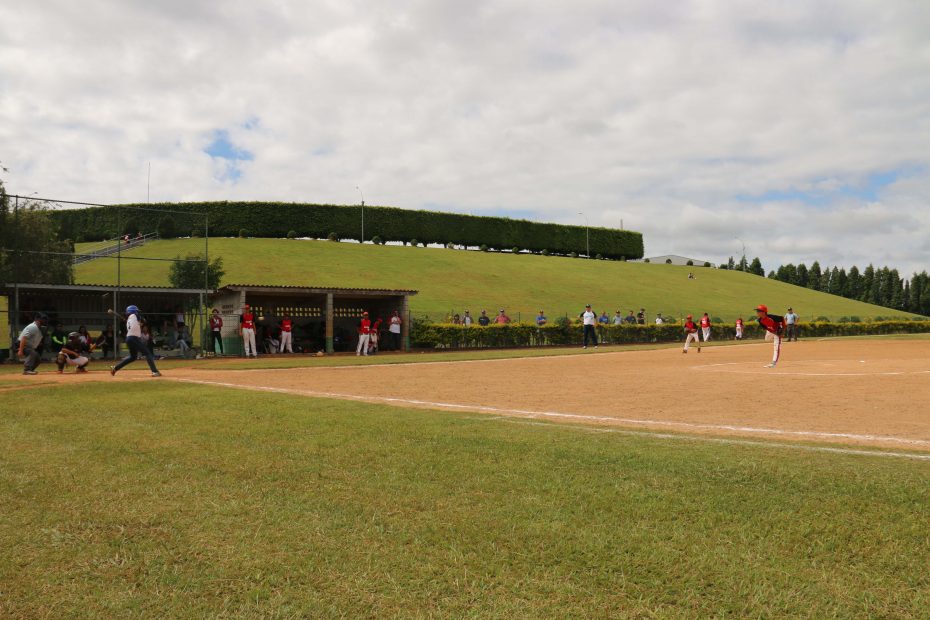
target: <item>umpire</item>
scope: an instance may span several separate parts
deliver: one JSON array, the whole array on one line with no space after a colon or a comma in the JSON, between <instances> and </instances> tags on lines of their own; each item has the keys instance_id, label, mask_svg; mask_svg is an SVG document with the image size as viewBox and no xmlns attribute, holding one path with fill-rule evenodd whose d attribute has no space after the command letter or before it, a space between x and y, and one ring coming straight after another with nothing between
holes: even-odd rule
<instances>
[{"instance_id":1,"label":"umpire","mask_svg":"<svg viewBox=\"0 0 930 620\"><path fill-rule=\"evenodd\" d=\"M19 338L18 352L18 356L24 360L23 375L34 375L38 374L36 369L41 360L39 350L43 337L42 326L47 323L47 315L40 313L35 316L34 321L25 327L22 331Z\"/></svg>"}]
</instances>

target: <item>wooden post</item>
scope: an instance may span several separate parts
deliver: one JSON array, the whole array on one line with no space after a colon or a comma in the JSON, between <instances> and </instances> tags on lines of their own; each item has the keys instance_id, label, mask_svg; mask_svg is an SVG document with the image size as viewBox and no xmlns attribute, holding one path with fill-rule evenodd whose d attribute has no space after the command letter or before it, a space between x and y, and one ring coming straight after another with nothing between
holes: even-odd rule
<instances>
[{"instance_id":1,"label":"wooden post","mask_svg":"<svg viewBox=\"0 0 930 620\"><path fill-rule=\"evenodd\" d=\"M327 293L326 296L325 319L325 337L326 341L325 345L327 354L331 354L334 353L334 320L333 293Z\"/></svg>"},{"instance_id":2,"label":"wooden post","mask_svg":"<svg viewBox=\"0 0 930 620\"><path fill-rule=\"evenodd\" d=\"M409 312L408 295L405 294L403 297L401 314L402 318L402 335L403 349L406 353L410 351L410 319Z\"/></svg>"}]
</instances>

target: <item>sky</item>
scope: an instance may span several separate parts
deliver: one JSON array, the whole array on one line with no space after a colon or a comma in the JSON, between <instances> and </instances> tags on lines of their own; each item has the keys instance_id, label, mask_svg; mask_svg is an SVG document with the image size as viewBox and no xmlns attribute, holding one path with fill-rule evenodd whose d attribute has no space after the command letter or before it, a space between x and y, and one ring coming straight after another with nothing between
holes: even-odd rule
<instances>
[{"instance_id":1,"label":"sky","mask_svg":"<svg viewBox=\"0 0 930 620\"><path fill-rule=\"evenodd\" d=\"M0 163L9 170L0 176L11 193L102 203L134 201L264 200L387 205L624 228L644 232L647 256L673 253L719 262L742 252L761 257L767 269L785 261L846 265L887 264L908 273L930 268L930 15L925 0L690 1L404 0L377 2L294 0L194 2L187 0L46 0L0 3Z\"/></svg>"}]
</instances>

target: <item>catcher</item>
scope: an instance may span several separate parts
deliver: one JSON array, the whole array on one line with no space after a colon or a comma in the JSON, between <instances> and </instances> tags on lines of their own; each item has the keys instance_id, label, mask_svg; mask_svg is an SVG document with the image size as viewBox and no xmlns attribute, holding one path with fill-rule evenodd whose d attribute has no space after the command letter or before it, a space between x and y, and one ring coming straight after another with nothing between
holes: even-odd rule
<instances>
[{"instance_id":1,"label":"catcher","mask_svg":"<svg viewBox=\"0 0 930 620\"><path fill-rule=\"evenodd\" d=\"M80 332L72 332L68 334L68 339L57 355L56 361L58 368L58 373L62 373L66 365L76 366L75 373L82 373L87 372L86 368L90 361L88 356L82 354L89 353L93 350L94 346L89 347L82 341Z\"/></svg>"}]
</instances>

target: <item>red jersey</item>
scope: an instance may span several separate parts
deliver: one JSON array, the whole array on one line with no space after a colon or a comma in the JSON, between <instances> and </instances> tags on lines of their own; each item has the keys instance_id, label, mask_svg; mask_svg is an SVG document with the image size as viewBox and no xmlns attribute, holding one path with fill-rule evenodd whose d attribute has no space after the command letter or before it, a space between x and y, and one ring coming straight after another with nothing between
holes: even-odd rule
<instances>
[{"instance_id":1,"label":"red jersey","mask_svg":"<svg viewBox=\"0 0 930 620\"><path fill-rule=\"evenodd\" d=\"M774 334L779 335L783 332L786 326L785 318L777 315L768 315L768 314L758 319L759 324L767 331Z\"/></svg>"},{"instance_id":2,"label":"red jersey","mask_svg":"<svg viewBox=\"0 0 930 620\"><path fill-rule=\"evenodd\" d=\"M289 319L284 319L281 323L281 330L284 332L291 332L292 330L292 321Z\"/></svg>"},{"instance_id":3,"label":"red jersey","mask_svg":"<svg viewBox=\"0 0 930 620\"><path fill-rule=\"evenodd\" d=\"M254 315L250 312L248 313L243 313L241 317L241 327L244 329L254 329Z\"/></svg>"},{"instance_id":4,"label":"red jersey","mask_svg":"<svg viewBox=\"0 0 930 620\"><path fill-rule=\"evenodd\" d=\"M687 333L693 333L697 332L697 327L695 323L691 320L689 320L684 323L684 328Z\"/></svg>"},{"instance_id":5,"label":"red jersey","mask_svg":"<svg viewBox=\"0 0 930 620\"><path fill-rule=\"evenodd\" d=\"M736 326L738 327L742 327L743 325L743 320L741 319L737 319L736 322Z\"/></svg>"},{"instance_id":6,"label":"red jersey","mask_svg":"<svg viewBox=\"0 0 930 620\"><path fill-rule=\"evenodd\" d=\"M213 315L210 319L210 326L212 331L220 331L223 325L223 320L217 315Z\"/></svg>"},{"instance_id":7,"label":"red jersey","mask_svg":"<svg viewBox=\"0 0 930 620\"><path fill-rule=\"evenodd\" d=\"M707 328L711 326L711 323L709 317L705 316L700 319L700 324L702 328Z\"/></svg>"},{"instance_id":8,"label":"red jersey","mask_svg":"<svg viewBox=\"0 0 930 620\"><path fill-rule=\"evenodd\" d=\"M371 322L368 318L364 318L360 321L359 328L359 334L369 334L371 329Z\"/></svg>"}]
</instances>

